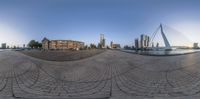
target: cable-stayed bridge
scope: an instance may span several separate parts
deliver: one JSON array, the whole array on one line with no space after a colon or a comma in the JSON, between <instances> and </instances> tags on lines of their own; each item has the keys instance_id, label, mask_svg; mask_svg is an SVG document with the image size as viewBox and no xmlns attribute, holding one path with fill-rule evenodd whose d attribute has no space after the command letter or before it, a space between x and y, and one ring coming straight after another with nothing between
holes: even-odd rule
<instances>
[{"instance_id":1,"label":"cable-stayed bridge","mask_svg":"<svg viewBox=\"0 0 200 99\"><path fill-rule=\"evenodd\" d=\"M177 46L181 47L179 46L183 47L183 46L185 47L190 45L188 44L192 42L185 36L184 35L184 34L178 31L177 30L170 27L166 25L160 24L156 30L151 37L149 49L156 50L172 50L176 48Z\"/></svg>"}]
</instances>

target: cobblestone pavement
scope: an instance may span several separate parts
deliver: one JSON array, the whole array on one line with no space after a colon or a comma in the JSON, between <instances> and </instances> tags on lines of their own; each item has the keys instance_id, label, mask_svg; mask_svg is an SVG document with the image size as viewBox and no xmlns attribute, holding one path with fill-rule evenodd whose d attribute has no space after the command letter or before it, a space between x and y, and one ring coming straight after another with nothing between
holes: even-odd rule
<instances>
[{"instance_id":1,"label":"cobblestone pavement","mask_svg":"<svg viewBox=\"0 0 200 99\"><path fill-rule=\"evenodd\" d=\"M29 50L19 51L22 53L26 55L41 59L49 61L73 61L82 59L94 56L95 55L99 54L105 51L106 50L100 49L92 49L90 50L80 50L76 51L72 50L57 50L49 51L33 50Z\"/></svg>"},{"instance_id":2,"label":"cobblestone pavement","mask_svg":"<svg viewBox=\"0 0 200 99\"><path fill-rule=\"evenodd\" d=\"M200 89L200 53L189 54L185 55L173 56L162 57L150 56L145 56L110 50L107 51L92 57L76 61L58 62L46 61L30 57L20 53L19 52L9 51L0 52L0 98L5 99L5 97L8 99L20 98L25 99L49 99L47 98L56 99L75 98L82 99L86 98L119 99L147 99L151 98L162 99L177 99L191 97L195 99L199 99Z\"/></svg>"}]
</instances>

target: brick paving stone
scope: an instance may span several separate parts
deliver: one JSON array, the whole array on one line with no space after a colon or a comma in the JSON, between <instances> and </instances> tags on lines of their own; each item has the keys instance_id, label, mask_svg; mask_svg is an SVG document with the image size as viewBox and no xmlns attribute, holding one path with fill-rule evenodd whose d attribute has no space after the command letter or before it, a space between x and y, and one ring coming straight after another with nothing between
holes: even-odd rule
<instances>
[{"instance_id":1,"label":"brick paving stone","mask_svg":"<svg viewBox=\"0 0 200 99\"><path fill-rule=\"evenodd\" d=\"M160 57L152 56L145 56L133 54L112 50L107 50L100 54L93 55L89 57L77 60L69 61L48 61L37 58L34 58L21 53L22 52L8 51L4 51L0 53L0 99L3 98L7 99L20 98L24 99L28 98L33 99L49 99L76 98L80 99L95 98L107 99L108 96L111 99L151 99L149 98L158 99L186 99L190 98L199 99L200 97L200 53L196 53L184 55L172 56L164 56ZM75 56L78 57L84 57L82 56ZM80 55L76 53L75 55ZM56 56L51 56L54 58ZM44 58L51 57L49 56Z\"/></svg>"}]
</instances>

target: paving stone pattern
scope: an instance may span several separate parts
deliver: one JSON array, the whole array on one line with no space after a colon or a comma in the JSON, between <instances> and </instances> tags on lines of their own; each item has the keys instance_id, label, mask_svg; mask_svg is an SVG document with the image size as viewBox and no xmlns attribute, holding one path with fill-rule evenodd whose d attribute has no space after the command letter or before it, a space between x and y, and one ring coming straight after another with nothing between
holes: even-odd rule
<instances>
[{"instance_id":1,"label":"paving stone pattern","mask_svg":"<svg viewBox=\"0 0 200 99\"><path fill-rule=\"evenodd\" d=\"M173 56L162 57L150 56L145 56L117 51L112 50L108 50L102 53L88 58L75 61L58 62L52 61L47 61L30 57L23 54L19 52L12 51L8 51L0 52L0 97L27 98L40 98L38 99L53 98L61 99L64 98L77 98L81 99L86 98L102 98L121 99L118 97L129 97L130 99L137 98L141 98L163 97L167 98L174 97L186 97L191 96L198 97L200 93L200 53L189 54L185 55Z\"/></svg>"}]
</instances>

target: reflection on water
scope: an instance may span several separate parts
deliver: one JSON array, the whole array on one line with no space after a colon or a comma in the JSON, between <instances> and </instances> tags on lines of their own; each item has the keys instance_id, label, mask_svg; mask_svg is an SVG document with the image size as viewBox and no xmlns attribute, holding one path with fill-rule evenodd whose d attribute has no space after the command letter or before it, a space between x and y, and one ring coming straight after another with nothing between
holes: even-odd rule
<instances>
[{"instance_id":1,"label":"reflection on water","mask_svg":"<svg viewBox=\"0 0 200 99\"><path fill-rule=\"evenodd\" d=\"M200 50L188 49L175 49L177 50L167 51L142 51L128 50L121 50L127 52L140 54L145 55L151 55L162 56L163 54L163 56L167 55L165 56L170 55L179 55L191 53L200 52Z\"/></svg>"}]
</instances>

